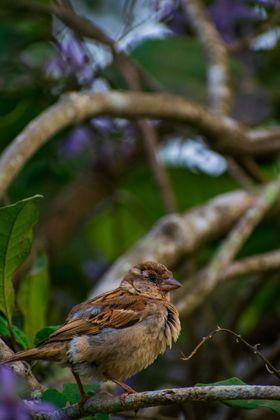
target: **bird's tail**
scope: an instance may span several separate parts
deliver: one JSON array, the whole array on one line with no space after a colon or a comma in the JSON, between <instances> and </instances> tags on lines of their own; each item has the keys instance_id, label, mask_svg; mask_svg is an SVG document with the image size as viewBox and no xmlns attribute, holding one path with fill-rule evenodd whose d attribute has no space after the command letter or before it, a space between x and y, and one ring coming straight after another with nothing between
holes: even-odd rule
<instances>
[{"instance_id":1,"label":"bird's tail","mask_svg":"<svg viewBox=\"0 0 280 420\"><path fill-rule=\"evenodd\" d=\"M21 351L16 353L5 360L4 359L4 363L10 363L20 361L42 360L42 359L54 361L63 362L66 355L65 348L64 348L66 343L56 343L56 345L43 345L45 346L30 349Z\"/></svg>"},{"instance_id":2,"label":"bird's tail","mask_svg":"<svg viewBox=\"0 0 280 420\"><path fill-rule=\"evenodd\" d=\"M37 348L32 348L32 349L21 351L11 356L3 362L7 363L20 361L25 360L27 361L30 360L40 359L40 353Z\"/></svg>"}]
</instances>

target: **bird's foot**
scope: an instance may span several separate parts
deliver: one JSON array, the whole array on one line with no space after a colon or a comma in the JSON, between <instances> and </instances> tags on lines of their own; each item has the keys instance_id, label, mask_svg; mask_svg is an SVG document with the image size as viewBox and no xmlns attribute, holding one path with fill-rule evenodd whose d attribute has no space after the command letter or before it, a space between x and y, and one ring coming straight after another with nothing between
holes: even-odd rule
<instances>
[{"instance_id":1,"label":"bird's foot","mask_svg":"<svg viewBox=\"0 0 280 420\"><path fill-rule=\"evenodd\" d=\"M125 384L127 388L123 394L121 394L120 398L119 396L121 403L124 403L127 396L132 394L136 392L133 388L130 387ZM138 411L138 409L134 409L134 412L135 416L137 415Z\"/></svg>"},{"instance_id":2,"label":"bird's foot","mask_svg":"<svg viewBox=\"0 0 280 420\"><path fill-rule=\"evenodd\" d=\"M135 390L126 384L120 381L114 380L112 381L114 382L118 385L125 391L120 397L121 400L124 400L127 396L136 392Z\"/></svg>"},{"instance_id":3,"label":"bird's foot","mask_svg":"<svg viewBox=\"0 0 280 420\"><path fill-rule=\"evenodd\" d=\"M125 392L120 395L120 397L119 397L121 402L124 402L127 396L131 394L135 393L135 391L131 389L131 391L126 390Z\"/></svg>"}]
</instances>

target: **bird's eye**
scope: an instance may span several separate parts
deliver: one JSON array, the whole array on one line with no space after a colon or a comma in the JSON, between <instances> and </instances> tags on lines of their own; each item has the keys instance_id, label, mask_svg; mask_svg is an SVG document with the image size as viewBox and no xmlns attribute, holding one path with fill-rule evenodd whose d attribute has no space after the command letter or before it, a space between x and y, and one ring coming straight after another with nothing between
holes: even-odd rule
<instances>
[{"instance_id":1,"label":"bird's eye","mask_svg":"<svg viewBox=\"0 0 280 420\"><path fill-rule=\"evenodd\" d=\"M149 276L148 277L151 282L156 282L157 278L158 277L154 274L149 274Z\"/></svg>"}]
</instances>

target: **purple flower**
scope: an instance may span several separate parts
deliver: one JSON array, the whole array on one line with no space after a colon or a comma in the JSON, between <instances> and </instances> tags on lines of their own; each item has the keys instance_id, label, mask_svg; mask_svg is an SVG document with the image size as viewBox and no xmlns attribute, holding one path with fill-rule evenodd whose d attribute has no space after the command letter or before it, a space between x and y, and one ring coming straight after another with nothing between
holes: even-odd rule
<instances>
[{"instance_id":1,"label":"purple flower","mask_svg":"<svg viewBox=\"0 0 280 420\"><path fill-rule=\"evenodd\" d=\"M88 127L81 125L76 127L70 132L70 133L68 137L63 140L62 143L60 150L61 154L74 155L83 151L90 145L90 142L93 135L92 131Z\"/></svg>"},{"instance_id":2,"label":"purple flower","mask_svg":"<svg viewBox=\"0 0 280 420\"><path fill-rule=\"evenodd\" d=\"M5 365L0 365L0 420L6 420L10 419L17 420L29 420L32 418L32 414L40 412L45 412L49 413L55 410L55 407L50 404L35 400L31 401L25 401L20 399L18 394L19 392L19 384L15 374L12 369Z\"/></svg>"},{"instance_id":3,"label":"purple flower","mask_svg":"<svg viewBox=\"0 0 280 420\"><path fill-rule=\"evenodd\" d=\"M248 21L253 21L261 19L261 14L257 11L247 5L244 0L215 0L209 9L209 14L216 26L219 32L225 41L230 42L237 38L236 26L241 24L243 21L243 27L245 23L248 25Z\"/></svg>"},{"instance_id":4,"label":"purple flower","mask_svg":"<svg viewBox=\"0 0 280 420\"><path fill-rule=\"evenodd\" d=\"M75 76L81 85L82 84L87 83L92 79L93 75L93 67L88 54L87 55L86 49L84 43L71 34L69 34L62 40L57 42L57 53L55 57L48 62L46 68L46 72L56 78L66 75L69 76Z\"/></svg>"},{"instance_id":5,"label":"purple flower","mask_svg":"<svg viewBox=\"0 0 280 420\"><path fill-rule=\"evenodd\" d=\"M9 396L14 390L15 383L13 371L7 366L2 364L0 366L0 400L7 395Z\"/></svg>"},{"instance_id":6,"label":"purple flower","mask_svg":"<svg viewBox=\"0 0 280 420\"><path fill-rule=\"evenodd\" d=\"M114 127L113 121L111 118L103 116L102 116L92 119L91 122L92 126L98 130L96 131L98 131L103 134L107 134L113 131Z\"/></svg>"}]
</instances>

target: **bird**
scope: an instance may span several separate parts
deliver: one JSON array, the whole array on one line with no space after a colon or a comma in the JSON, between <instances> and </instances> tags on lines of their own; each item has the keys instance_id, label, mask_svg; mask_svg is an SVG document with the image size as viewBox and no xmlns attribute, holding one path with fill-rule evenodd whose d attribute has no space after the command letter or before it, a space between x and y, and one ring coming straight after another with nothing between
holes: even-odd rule
<instances>
[{"instance_id":1,"label":"bird","mask_svg":"<svg viewBox=\"0 0 280 420\"><path fill-rule=\"evenodd\" d=\"M127 379L151 365L157 357L161 354L177 340L181 329L178 311L170 301L170 292L181 286L170 271L162 264L152 261L146 261L133 266L124 276L119 287L74 306L61 326L35 348L20 351L9 358L5 363L20 361L47 360L61 363L70 368L79 388L82 404L89 398L84 389L82 381L94 378L99 381L112 381L119 385L123 390L122 398L136 391L122 381Z\"/></svg>"}]
</instances>

